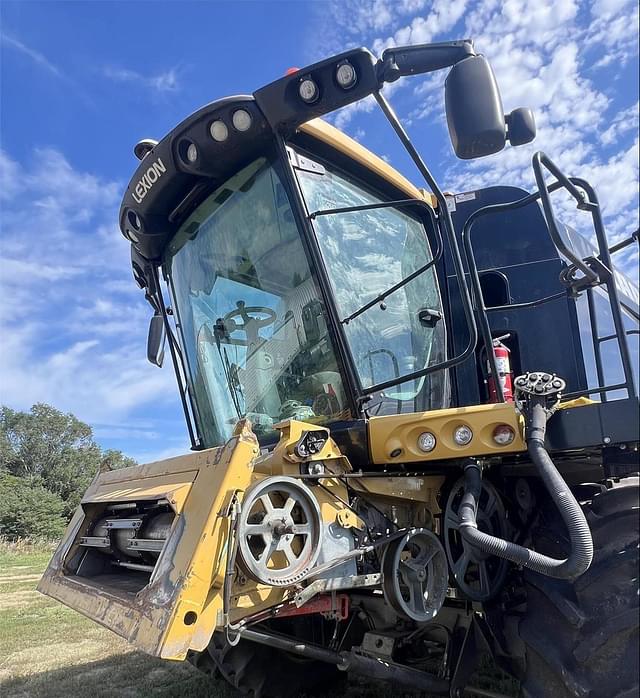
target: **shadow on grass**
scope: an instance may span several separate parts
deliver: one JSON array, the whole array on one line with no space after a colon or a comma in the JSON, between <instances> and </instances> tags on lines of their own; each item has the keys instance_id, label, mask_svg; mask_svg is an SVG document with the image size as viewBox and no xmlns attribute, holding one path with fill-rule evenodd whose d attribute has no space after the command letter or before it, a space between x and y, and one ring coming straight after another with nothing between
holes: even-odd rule
<instances>
[{"instance_id":1,"label":"shadow on grass","mask_svg":"<svg viewBox=\"0 0 640 698\"><path fill-rule=\"evenodd\" d=\"M240 695L221 679L214 679L201 673L187 662L175 662L154 658L140 652L129 652L114 655L109 658L23 676L0 682L0 695L4 698L177 698L236 698ZM383 682L373 681L365 677L350 676L348 682L337 692L324 698L385 698L392 695L396 698L427 695L403 691L401 687ZM511 696L517 695L517 683L491 665L482 668L473 678L473 685Z\"/></svg>"},{"instance_id":2,"label":"shadow on grass","mask_svg":"<svg viewBox=\"0 0 640 698\"><path fill-rule=\"evenodd\" d=\"M106 659L10 679L0 683L0 694L5 698L112 698L173 698L177 696L184 698L230 698L237 695L221 680L212 679L198 671L187 662L173 662L157 659L138 652L131 652L112 656Z\"/></svg>"}]
</instances>

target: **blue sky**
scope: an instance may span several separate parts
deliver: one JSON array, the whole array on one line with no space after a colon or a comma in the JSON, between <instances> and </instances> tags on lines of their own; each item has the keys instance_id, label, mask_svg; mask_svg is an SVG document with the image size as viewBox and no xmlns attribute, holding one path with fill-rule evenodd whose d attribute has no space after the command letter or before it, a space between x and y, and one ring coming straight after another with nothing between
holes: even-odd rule
<instances>
[{"instance_id":1,"label":"blue sky","mask_svg":"<svg viewBox=\"0 0 640 698\"><path fill-rule=\"evenodd\" d=\"M401 0L290 2L3 2L0 6L0 200L1 212L0 283L3 338L0 348L0 401L22 410L37 401L46 401L91 423L102 446L119 448L141 461L183 452L188 446L171 367L156 369L145 361L145 344L149 309L131 278L128 245L116 227L120 197L136 164L131 146L142 137L160 137L198 107L221 96L249 92L278 77L290 66L301 66L354 46L365 45L379 54L386 46L473 37L478 50L491 58L507 112L520 105L534 108L540 133L534 144L469 163L456 162L447 138L442 109L442 74L396 82L387 93L445 190L462 191L500 182L532 188L531 153L541 148L571 174L589 178L599 191L612 239L638 227L638 12L636 0L534 0L530 1ZM334 122L415 180L419 181L383 119L367 100L332 117ZM637 261L630 257L623 262L633 274Z\"/></svg>"}]
</instances>

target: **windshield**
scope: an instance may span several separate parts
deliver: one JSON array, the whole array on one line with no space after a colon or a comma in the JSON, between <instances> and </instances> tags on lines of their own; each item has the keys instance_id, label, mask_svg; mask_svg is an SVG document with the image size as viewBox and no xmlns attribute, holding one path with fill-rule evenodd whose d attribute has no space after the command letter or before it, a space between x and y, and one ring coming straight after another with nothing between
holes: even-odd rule
<instances>
[{"instance_id":1,"label":"windshield","mask_svg":"<svg viewBox=\"0 0 640 698\"><path fill-rule=\"evenodd\" d=\"M320 216L314 219L314 225L361 384L366 388L401 377L443 361L446 353L444 320L430 322L442 309L436 271L432 267L357 317L347 320L358 309L429 262L432 258L423 223L399 209L390 207ZM316 163L316 167L296 170L309 212L379 203L384 200L346 175ZM373 396L369 407L372 414L390 414L440 408L448 405L447 377L445 372L436 372L420 379L399 384Z\"/></svg>"},{"instance_id":2,"label":"windshield","mask_svg":"<svg viewBox=\"0 0 640 698\"><path fill-rule=\"evenodd\" d=\"M201 435L206 446L218 444L229 438L237 421L245 416L252 420L257 435L272 435L276 422L291 418L318 423L350 417L333 348L329 338L323 307L284 188L275 171L263 157L242 170L211 194L182 225L167 251L164 268L171 289Z\"/></svg>"}]
</instances>

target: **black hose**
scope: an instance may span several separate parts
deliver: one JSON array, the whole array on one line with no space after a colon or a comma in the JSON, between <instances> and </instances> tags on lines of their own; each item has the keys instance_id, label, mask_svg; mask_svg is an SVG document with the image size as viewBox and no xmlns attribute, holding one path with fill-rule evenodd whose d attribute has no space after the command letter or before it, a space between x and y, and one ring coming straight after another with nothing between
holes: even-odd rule
<instances>
[{"instance_id":1,"label":"black hose","mask_svg":"<svg viewBox=\"0 0 640 698\"><path fill-rule=\"evenodd\" d=\"M485 552L511 561L544 575L559 579L573 579L584 573L590 566L593 556L593 542L588 524L579 504L555 466L543 444L546 430L547 413L543 405L538 403L531 406L527 427L527 442L528 452L539 473L546 488L557 507L568 530L572 549L567 559L555 559L503 539L485 533L477 529L476 512L482 487L480 467L474 462L465 466L465 489L459 510L461 535L467 543Z\"/></svg>"}]
</instances>

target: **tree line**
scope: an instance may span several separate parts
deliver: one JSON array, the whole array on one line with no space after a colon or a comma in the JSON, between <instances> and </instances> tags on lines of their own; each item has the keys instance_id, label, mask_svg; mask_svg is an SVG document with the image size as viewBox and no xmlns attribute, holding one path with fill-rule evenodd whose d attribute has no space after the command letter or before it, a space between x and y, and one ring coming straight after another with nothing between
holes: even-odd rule
<instances>
[{"instance_id":1,"label":"tree line","mask_svg":"<svg viewBox=\"0 0 640 698\"><path fill-rule=\"evenodd\" d=\"M54 539L60 537L86 489L97 472L135 465L135 461L116 450L104 450L95 442L91 427L70 414L66 414L45 403L37 403L27 412L16 411L6 406L0 406L0 536L11 540L19 538L41 538Z\"/></svg>"}]
</instances>

